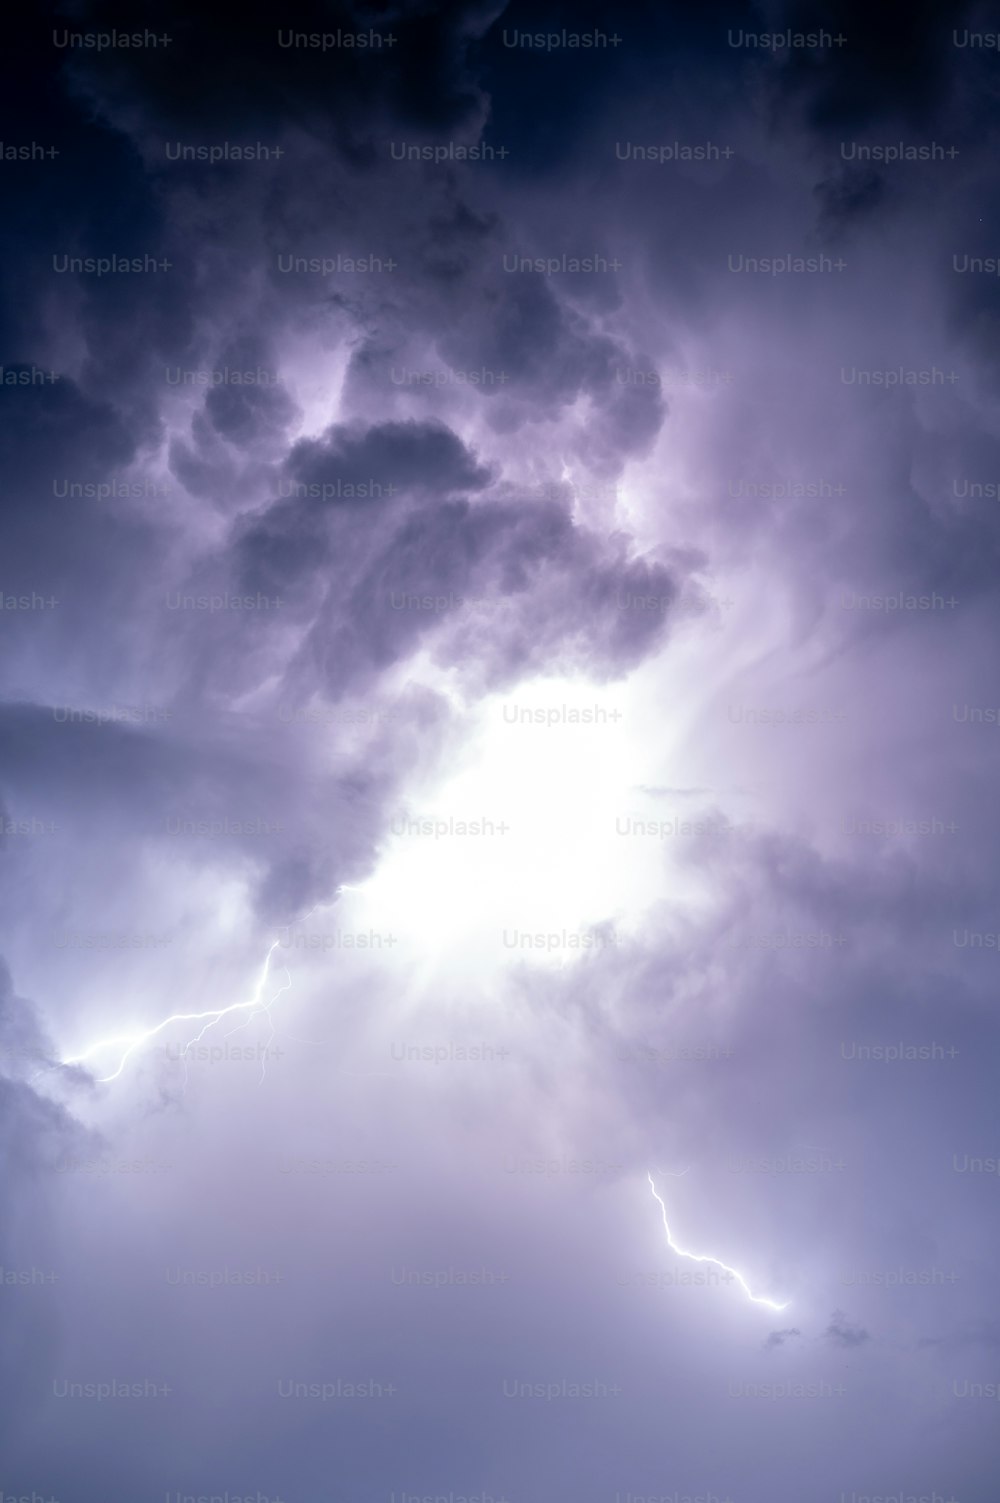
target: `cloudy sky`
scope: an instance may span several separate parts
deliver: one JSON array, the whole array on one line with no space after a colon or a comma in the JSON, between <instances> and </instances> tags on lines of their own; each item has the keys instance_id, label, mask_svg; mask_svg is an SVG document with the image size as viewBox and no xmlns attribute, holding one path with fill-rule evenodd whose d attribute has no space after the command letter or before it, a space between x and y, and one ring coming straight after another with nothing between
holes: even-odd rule
<instances>
[{"instance_id":1,"label":"cloudy sky","mask_svg":"<svg viewBox=\"0 0 1000 1503\"><path fill-rule=\"evenodd\" d=\"M995 1503L1000 1372L997 1068L1000 394L999 33L987 7L889 3L676 5L304 0L292 13L70 0L7 21L2 117L0 688L0 1489L63 1503L206 1497L292 1503L644 1503L858 1503L869 1498Z\"/></svg>"}]
</instances>

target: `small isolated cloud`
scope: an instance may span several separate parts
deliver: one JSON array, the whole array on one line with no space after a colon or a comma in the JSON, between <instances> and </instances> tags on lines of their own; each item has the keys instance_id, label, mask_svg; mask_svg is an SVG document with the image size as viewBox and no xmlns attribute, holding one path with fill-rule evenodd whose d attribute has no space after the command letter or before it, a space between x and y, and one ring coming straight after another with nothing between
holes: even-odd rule
<instances>
[{"instance_id":1,"label":"small isolated cloud","mask_svg":"<svg viewBox=\"0 0 1000 1503\"><path fill-rule=\"evenodd\" d=\"M787 1340L793 1337L800 1337L802 1332L797 1328L789 1328L770 1332L764 1344L766 1350L783 1346Z\"/></svg>"},{"instance_id":2,"label":"small isolated cloud","mask_svg":"<svg viewBox=\"0 0 1000 1503\"><path fill-rule=\"evenodd\" d=\"M826 1338L834 1342L841 1347L858 1347L870 1339L869 1332L861 1327L848 1324L847 1317L843 1312L838 1310L833 1312L830 1323L825 1333Z\"/></svg>"}]
</instances>

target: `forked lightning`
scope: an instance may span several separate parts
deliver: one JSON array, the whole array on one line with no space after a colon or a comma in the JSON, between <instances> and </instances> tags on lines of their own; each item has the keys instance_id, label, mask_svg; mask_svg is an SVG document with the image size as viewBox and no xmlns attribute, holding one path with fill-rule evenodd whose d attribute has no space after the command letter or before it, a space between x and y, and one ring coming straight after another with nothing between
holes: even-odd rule
<instances>
[{"instance_id":1,"label":"forked lightning","mask_svg":"<svg viewBox=\"0 0 1000 1503\"><path fill-rule=\"evenodd\" d=\"M114 1049L124 1047L118 1066L110 1075L97 1078L102 1083L113 1081L121 1075L128 1061L134 1052L169 1026L182 1022L195 1021L204 1024L200 1032L185 1045L185 1052L201 1039L207 1030L231 1014L248 1013L247 1024L259 1012L267 1015L270 1022L270 1008L291 985L291 977L286 968L284 982L267 1002L261 1001L270 973L272 957L281 940L275 939L267 953L253 995L249 1000L202 1012L173 1014L149 1029L99 1039L82 1053L62 1060L62 1065L84 1064L95 1057Z\"/></svg>"}]
</instances>

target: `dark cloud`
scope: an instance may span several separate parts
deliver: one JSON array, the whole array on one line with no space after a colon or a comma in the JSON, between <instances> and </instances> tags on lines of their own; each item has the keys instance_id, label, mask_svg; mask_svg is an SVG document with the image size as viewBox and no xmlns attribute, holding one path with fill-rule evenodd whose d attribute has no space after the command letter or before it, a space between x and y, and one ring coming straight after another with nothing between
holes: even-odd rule
<instances>
[{"instance_id":1,"label":"dark cloud","mask_svg":"<svg viewBox=\"0 0 1000 1503\"><path fill-rule=\"evenodd\" d=\"M396 490L426 492L440 495L482 489L489 481L489 471L478 463L458 437L445 424L411 422L378 424L366 430L335 425L319 440L302 440L292 448L285 465L288 486L305 488L307 496L329 502L350 498L351 489L390 495Z\"/></svg>"},{"instance_id":2,"label":"dark cloud","mask_svg":"<svg viewBox=\"0 0 1000 1503\"><path fill-rule=\"evenodd\" d=\"M779 1347L785 1344L791 1337L801 1337L801 1331L796 1328L788 1328L774 1331L769 1334L764 1343L765 1349L771 1349Z\"/></svg>"},{"instance_id":3,"label":"dark cloud","mask_svg":"<svg viewBox=\"0 0 1000 1503\"><path fill-rule=\"evenodd\" d=\"M847 1316L841 1311L835 1311L832 1315L828 1326L824 1334L826 1339L841 1347L850 1348L861 1346L871 1338L869 1332L861 1327L849 1325Z\"/></svg>"}]
</instances>

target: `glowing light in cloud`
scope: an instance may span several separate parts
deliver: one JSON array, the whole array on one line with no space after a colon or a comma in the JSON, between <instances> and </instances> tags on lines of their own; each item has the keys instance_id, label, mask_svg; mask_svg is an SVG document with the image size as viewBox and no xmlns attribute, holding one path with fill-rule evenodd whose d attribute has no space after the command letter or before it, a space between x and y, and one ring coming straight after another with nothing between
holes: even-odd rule
<instances>
[{"instance_id":1,"label":"glowing light in cloud","mask_svg":"<svg viewBox=\"0 0 1000 1503\"><path fill-rule=\"evenodd\" d=\"M788 1307L788 1302L778 1302L763 1296L754 1295L746 1281L739 1271L712 1255L694 1253L682 1248L674 1241L668 1222L665 1204L656 1190L652 1175L647 1175L653 1196L660 1205L665 1233L669 1247L680 1256L701 1263L708 1263L722 1269L735 1279L751 1302L763 1305L775 1311L781 1311Z\"/></svg>"},{"instance_id":2,"label":"glowing light in cloud","mask_svg":"<svg viewBox=\"0 0 1000 1503\"><path fill-rule=\"evenodd\" d=\"M588 685L576 680L548 679L526 684L510 696L488 696L471 711L469 733L392 819L377 870L353 894L363 911L358 921L382 924L405 936L408 954L474 962L480 973L523 961L561 965L616 941L624 921L631 926L663 883L664 847L622 838L615 827L636 786L658 779L627 710L627 685ZM514 944L514 934L558 935L555 948ZM588 946L579 939L600 926L609 936Z\"/></svg>"}]
</instances>

